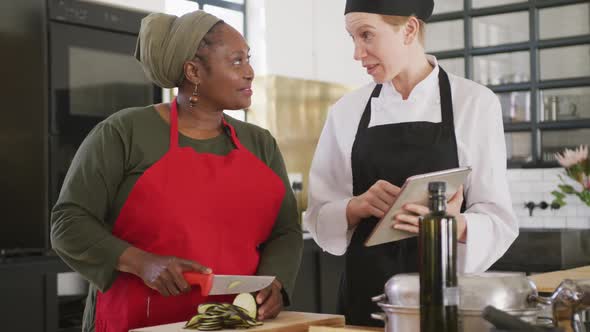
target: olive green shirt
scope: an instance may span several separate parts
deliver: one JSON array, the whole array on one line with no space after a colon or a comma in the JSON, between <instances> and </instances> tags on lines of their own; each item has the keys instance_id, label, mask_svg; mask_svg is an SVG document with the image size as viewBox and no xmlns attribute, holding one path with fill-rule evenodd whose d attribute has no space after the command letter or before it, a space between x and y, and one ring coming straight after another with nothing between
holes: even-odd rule
<instances>
[{"instance_id":1,"label":"olive green shirt","mask_svg":"<svg viewBox=\"0 0 590 332\"><path fill-rule=\"evenodd\" d=\"M170 126L161 118L153 106L121 110L100 123L89 133L77 151L66 177L58 200L52 211L51 243L54 249L66 263L90 282L90 288L84 316L84 331L94 331L94 318L97 290L107 291L119 273L116 269L119 257L130 244L112 235L111 230L118 215L132 188L139 177L168 151ZM260 250L260 259L257 275L274 275L283 284L286 304L293 287L300 263L303 243L301 228L298 220L296 200L290 187L283 159L275 140L267 130L226 116L227 122L233 126L242 145L267 165L282 179L287 190L278 216L269 237ZM196 152L226 155L234 148L230 137L225 132L216 137L204 140L194 140L179 133L179 146L192 147Z\"/></svg>"}]
</instances>

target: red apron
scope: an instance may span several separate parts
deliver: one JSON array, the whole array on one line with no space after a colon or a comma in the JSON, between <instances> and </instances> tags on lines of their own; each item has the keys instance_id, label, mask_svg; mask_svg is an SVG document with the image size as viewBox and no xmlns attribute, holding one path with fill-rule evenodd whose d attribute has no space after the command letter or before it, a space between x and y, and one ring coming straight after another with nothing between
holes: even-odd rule
<instances>
[{"instance_id":1,"label":"red apron","mask_svg":"<svg viewBox=\"0 0 590 332\"><path fill-rule=\"evenodd\" d=\"M241 145L233 128L223 119L224 126L229 128L235 149L225 156L196 152L190 147L178 147L177 105L175 100L171 103L170 122L170 147L168 152L148 169L136 182L115 223L113 230L114 235L145 251L159 255L169 255L196 261L220 274L255 275L259 260L258 246L268 238L279 212L285 192L285 187L281 179L260 160ZM95 328L97 332L126 332L130 329L188 320L194 315L198 304L211 301L229 301L228 297L202 297L197 288L184 295L165 297L147 286L137 276L121 272L110 289L104 293L98 292L97 296Z\"/></svg>"}]
</instances>

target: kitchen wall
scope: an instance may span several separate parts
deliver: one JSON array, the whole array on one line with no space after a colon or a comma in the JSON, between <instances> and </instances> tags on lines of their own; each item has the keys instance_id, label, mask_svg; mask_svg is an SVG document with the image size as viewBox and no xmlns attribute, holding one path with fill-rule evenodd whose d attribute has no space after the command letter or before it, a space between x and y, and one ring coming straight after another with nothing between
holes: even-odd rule
<instances>
[{"instance_id":1,"label":"kitchen wall","mask_svg":"<svg viewBox=\"0 0 590 332\"><path fill-rule=\"evenodd\" d=\"M513 204L513 208L519 219L521 228L590 228L590 207L585 205L576 197L568 197L566 201L567 205L557 210L535 208L533 211L533 217L529 216L529 210L524 207L526 203L531 201L538 205L542 200L550 204L553 198L551 191L557 189L557 185L561 183L559 175L565 176L562 168L549 168L545 169L508 169L508 178Z\"/></svg>"},{"instance_id":2,"label":"kitchen wall","mask_svg":"<svg viewBox=\"0 0 590 332\"><path fill-rule=\"evenodd\" d=\"M263 0L248 0L247 4L248 22L248 37L252 50L253 62L257 75L275 75L307 80L321 81L355 87L371 82L360 64L353 59L353 43L344 26L344 0L311 0L289 1Z\"/></svg>"}]
</instances>

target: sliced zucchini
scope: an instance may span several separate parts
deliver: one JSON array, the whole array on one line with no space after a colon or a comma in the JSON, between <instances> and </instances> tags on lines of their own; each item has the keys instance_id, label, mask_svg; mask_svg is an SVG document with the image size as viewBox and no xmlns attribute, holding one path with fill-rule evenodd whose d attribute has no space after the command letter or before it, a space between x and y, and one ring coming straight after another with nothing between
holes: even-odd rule
<instances>
[{"instance_id":1,"label":"sliced zucchini","mask_svg":"<svg viewBox=\"0 0 590 332\"><path fill-rule=\"evenodd\" d=\"M236 296L236 297L233 302L234 305L243 308L248 314L251 318L256 319L257 315L257 304L253 295L249 293L241 293Z\"/></svg>"},{"instance_id":2,"label":"sliced zucchini","mask_svg":"<svg viewBox=\"0 0 590 332\"><path fill-rule=\"evenodd\" d=\"M197 312L200 314L206 313L208 309L217 307L220 305L216 303L205 303L200 305L199 304Z\"/></svg>"},{"instance_id":3,"label":"sliced zucchini","mask_svg":"<svg viewBox=\"0 0 590 332\"><path fill-rule=\"evenodd\" d=\"M201 331L215 331L227 328L232 329L247 329L253 327L262 325L264 323L256 321L256 303L252 294L239 294L234 304L226 303L205 303L198 306L197 311L197 315L193 316L184 326L185 329L197 329Z\"/></svg>"}]
</instances>

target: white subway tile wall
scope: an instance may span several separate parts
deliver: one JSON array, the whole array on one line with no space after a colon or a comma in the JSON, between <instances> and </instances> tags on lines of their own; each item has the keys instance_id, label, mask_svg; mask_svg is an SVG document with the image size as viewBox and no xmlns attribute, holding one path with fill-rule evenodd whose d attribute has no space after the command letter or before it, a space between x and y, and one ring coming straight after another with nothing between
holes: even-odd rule
<instances>
[{"instance_id":1,"label":"white subway tile wall","mask_svg":"<svg viewBox=\"0 0 590 332\"><path fill-rule=\"evenodd\" d=\"M525 206L526 203L531 201L538 205L542 200L551 205L553 198L551 191L555 190L560 182L559 175L565 176L563 168L550 168L548 169L509 169L507 174L514 210L519 220L520 228L566 228L579 229L590 228L590 207L585 205L576 197L568 196L566 200L567 205L557 210L534 208L532 216L529 216L529 211Z\"/></svg>"}]
</instances>

